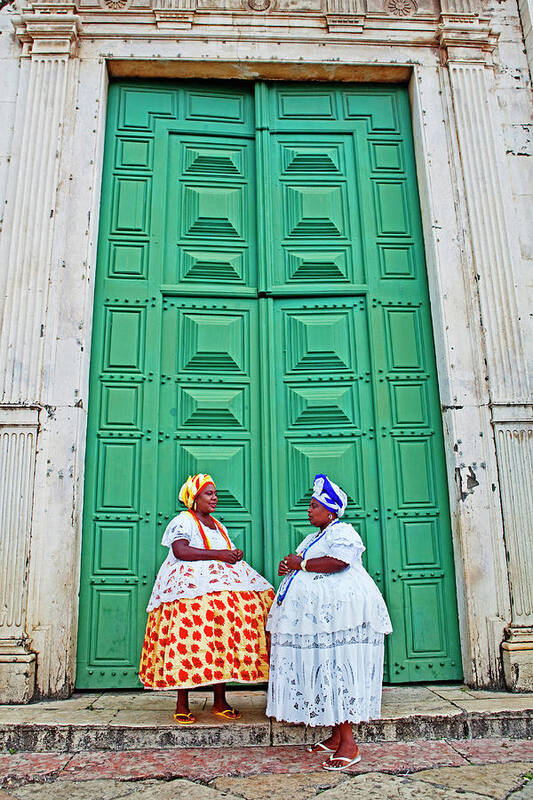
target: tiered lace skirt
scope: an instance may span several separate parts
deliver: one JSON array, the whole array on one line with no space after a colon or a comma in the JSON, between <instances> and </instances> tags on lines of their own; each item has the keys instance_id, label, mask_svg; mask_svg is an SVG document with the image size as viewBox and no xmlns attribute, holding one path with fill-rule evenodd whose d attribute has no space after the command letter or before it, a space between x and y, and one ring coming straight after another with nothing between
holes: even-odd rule
<instances>
[{"instance_id":1,"label":"tiered lace skirt","mask_svg":"<svg viewBox=\"0 0 533 800\"><path fill-rule=\"evenodd\" d=\"M279 720L316 726L321 725L328 726L347 721L354 723L380 717L384 648L384 634L375 632L366 623L355 628L332 633L324 632L313 634L272 633L269 689L266 714Z\"/></svg>"},{"instance_id":2,"label":"tiered lace skirt","mask_svg":"<svg viewBox=\"0 0 533 800\"><path fill-rule=\"evenodd\" d=\"M139 676L145 688L160 690L187 688L230 681L248 683L268 681L269 673L265 626L268 613L274 597L273 590L259 591L224 591L205 594L195 598L163 603L149 613L141 657Z\"/></svg>"}]
</instances>

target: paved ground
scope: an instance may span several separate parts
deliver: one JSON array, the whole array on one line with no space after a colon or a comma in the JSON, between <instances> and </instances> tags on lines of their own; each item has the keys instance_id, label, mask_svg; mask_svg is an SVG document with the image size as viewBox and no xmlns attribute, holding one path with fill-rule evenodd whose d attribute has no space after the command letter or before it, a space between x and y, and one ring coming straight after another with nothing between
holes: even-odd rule
<instances>
[{"instance_id":1,"label":"paved ground","mask_svg":"<svg viewBox=\"0 0 533 800\"><path fill-rule=\"evenodd\" d=\"M362 761L348 773L332 774L320 769L324 757L307 753L303 746L150 750L117 752L39 753L0 754L0 773L3 783L0 799L15 798L22 800L158 800L244 800L307 800L319 794L321 800L348 800L359 798L374 800L499 800L512 796L513 800L533 799L533 740L490 739L361 744Z\"/></svg>"},{"instance_id":2,"label":"paved ground","mask_svg":"<svg viewBox=\"0 0 533 800\"><path fill-rule=\"evenodd\" d=\"M136 692L79 694L65 701L50 701L21 706L0 706L0 800L129 800L309 800L319 795L320 800L477 800L533 800L533 695L473 691L461 686L432 686L385 687L381 721L358 726L357 734L363 760L348 773L332 774L320 769L325 757L307 753L303 744L322 734L320 730L272 723L264 716L265 692L237 691L228 697L243 713L238 723L222 722L211 715L211 693L198 691L192 696L191 706L199 724L184 729L171 721L175 693Z\"/></svg>"},{"instance_id":3,"label":"paved ground","mask_svg":"<svg viewBox=\"0 0 533 800\"><path fill-rule=\"evenodd\" d=\"M211 714L212 694L201 690L191 694L191 707L199 723L190 727L177 726L171 715L175 704L175 692L139 692L78 693L68 700L33 703L25 706L0 706L0 752L12 749L34 751L127 750L179 747L298 745L313 740L314 735L323 736L323 731L269 721L265 714L266 695L264 691L241 691L228 694L229 701L240 708L243 718L236 724L228 725ZM533 738L533 693L521 694L470 690L463 686L411 686L384 687L381 719L358 726L356 737L361 742L494 737Z\"/></svg>"}]
</instances>

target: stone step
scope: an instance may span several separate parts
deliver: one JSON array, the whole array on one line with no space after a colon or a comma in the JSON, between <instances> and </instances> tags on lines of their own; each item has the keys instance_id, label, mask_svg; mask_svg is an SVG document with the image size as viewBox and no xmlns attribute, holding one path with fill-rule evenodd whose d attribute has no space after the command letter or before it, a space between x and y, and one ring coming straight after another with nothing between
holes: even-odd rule
<instances>
[{"instance_id":1,"label":"stone step","mask_svg":"<svg viewBox=\"0 0 533 800\"><path fill-rule=\"evenodd\" d=\"M243 690L228 692L228 701L241 710L242 718L236 722L227 722L213 716L211 710L212 694L205 691L190 692L190 708L198 720L194 726L180 726L172 720L176 694L164 692L79 693L66 700L37 702L24 706L0 706L0 748L5 751L70 752L93 750L129 750L151 748L231 747L305 744L324 736L324 729L292 725L268 719L265 715L266 692ZM455 685L384 687L381 719L353 726L359 742L505 737L526 739L533 736L533 694L477 691Z\"/></svg>"}]
</instances>

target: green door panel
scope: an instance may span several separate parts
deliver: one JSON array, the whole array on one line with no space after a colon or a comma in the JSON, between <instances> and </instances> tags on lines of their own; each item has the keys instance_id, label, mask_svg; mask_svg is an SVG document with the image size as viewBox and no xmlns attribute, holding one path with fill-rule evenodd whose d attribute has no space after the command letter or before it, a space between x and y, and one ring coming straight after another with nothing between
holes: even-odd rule
<instances>
[{"instance_id":1,"label":"green door panel","mask_svg":"<svg viewBox=\"0 0 533 800\"><path fill-rule=\"evenodd\" d=\"M263 568L262 518L260 481L261 435L259 419L258 330L258 303L250 300L212 300L200 302L179 297L165 297L163 304L163 342L159 421L160 429L158 506L164 510L158 524L162 531L168 520L182 509L177 497L177 491L185 476L208 470L217 480L218 496L217 516L221 516L230 529L232 540L245 551L258 570Z\"/></svg>"},{"instance_id":2,"label":"green door panel","mask_svg":"<svg viewBox=\"0 0 533 800\"><path fill-rule=\"evenodd\" d=\"M102 196L88 423L77 684L79 688L134 688L151 585L164 553L159 543L166 522L178 511L177 490L185 475L209 469L219 485L219 514L250 562L274 581L278 559L309 532L306 511L314 472L325 471L345 487L351 500L348 515L367 544L366 565L387 599L395 631L388 639L386 678L391 682L460 679L461 673L452 549L440 411L407 93L402 87L341 85L123 82L110 87Z\"/></svg>"}]
</instances>

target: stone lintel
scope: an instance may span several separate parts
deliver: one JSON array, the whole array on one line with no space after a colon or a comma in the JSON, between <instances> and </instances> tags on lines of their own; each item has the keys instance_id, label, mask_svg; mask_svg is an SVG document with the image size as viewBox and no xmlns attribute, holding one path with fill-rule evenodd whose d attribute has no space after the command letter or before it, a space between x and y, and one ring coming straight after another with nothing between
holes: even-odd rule
<instances>
[{"instance_id":1,"label":"stone lintel","mask_svg":"<svg viewBox=\"0 0 533 800\"><path fill-rule=\"evenodd\" d=\"M308 62L278 62L257 60L249 62L226 61L214 59L206 59L202 61L159 59L137 59L115 58L107 61L108 72L114 78L140 77L145 79L164 78L180 79L187 78L274 80L309 80L341 82L408 83L412 73L411 67L406 65L383 65L347 64Z\"/></svg>"}]
</instances>

